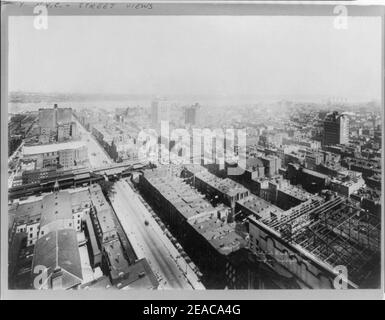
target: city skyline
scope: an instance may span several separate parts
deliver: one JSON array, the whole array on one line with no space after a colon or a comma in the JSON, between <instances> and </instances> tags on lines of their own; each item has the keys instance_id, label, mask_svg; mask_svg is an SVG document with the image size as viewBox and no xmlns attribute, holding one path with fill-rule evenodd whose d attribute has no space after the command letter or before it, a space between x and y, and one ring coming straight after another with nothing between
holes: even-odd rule
<instances>
[{"instance_id":1,"label":"city skyline","mask_svg":"<svg viewBox=\"0 0 385 320\"><path fill-rule=\"evenodd\" d=\"M7 16L6 69L3 97L6 101L8 166L3 174L8 196L7 208L1 213L6 237L4 244L5 294L21 295L25 289L40 295L43 290L67 290L93 294L95 289L109 290L108 295L119 292L129 299L139 297L139 290L160 291L166 295L172 290L180 292L221 290L235 296L247 289L248 298L270 292L304 292L307 299L327 288L329 297L342 289L346 295L361 288L381 292L383 260L383 170L384 16L375 12L378 7L324 6L315 12L308 6L279 6L248 12L249 4L232 12L238 5L207 6L208 11L197 11L191 2L181 16L167 3L128 3L119 5L128 15L115 11L114 4L56 3L39 14L34 6L34 16ZM27 13L29 7L22 2L17 8ZM78 14L68 15L74 7L79 9Z\"/></svg>"}]
</instances>

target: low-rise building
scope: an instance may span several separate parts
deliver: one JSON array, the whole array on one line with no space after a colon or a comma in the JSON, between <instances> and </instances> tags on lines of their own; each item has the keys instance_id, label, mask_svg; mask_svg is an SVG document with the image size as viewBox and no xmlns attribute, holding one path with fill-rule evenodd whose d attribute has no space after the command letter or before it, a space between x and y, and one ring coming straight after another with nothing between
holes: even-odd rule
<instances>
[{"instance_id":1,"label":"low-rise building","mask_svg":"<svg viewBox=\"0 0 385 320\"><path fill-rule=\"evenodd\" d=\"M9 234L10 242L15 234L23 232L27 233L27 239L26 246L34 246L38 238L45 235L51 231L64 228L71 228L78 232L82 231L82 223L83 215L89 213L91 205L88 189L84 189L61 191L38 197L31 197L26 200L17 202L10 207L9 216L12 222L10 226Z\"/></svg>"},{"instance_id":2,"label":"low-rise building","mask_svg":"<svg viewBox=\"0 0 385 320\"><path fill-rule=\"evenodd\" d=\"M278 217L283 210L276 206L257 196L253 195L249 195L249 196L241 200L237 201L236 205L236 209L237 215L241 214L243 216L247 216L252 215L257 218L263 219L268 218L275 216Z\"/></svg>"},{"instance_id":3,"label":"low-rise building","mask_svg":"<svg viewBox=\"0 0 385 320\"><path fill-rule=\"evenodd\" d=\"M78 141L73 141L71 142L59 143L42 145L26 146L23 147L23 160L28 161L35 161L35 169L50 168L56 169L61 168L70 168L88 165L88 157L87 148L84 142Z\"/></svg>"},{"instance_id":4,"label":"low-rise building","mask_svg":"<svg viewBox=\"0 0 385 320\"><path fill-rule=\"evenodd\" d=\"M223 179L219 178L212 174L207 171L201 171L194 174L194 178L189 181L196 188L201 192L212 199L214 203L223 203L230 207L234 210L236 201L240 200L249 195L249 190L244 187L240 184L228 178Z\"/></svg>"},{"instance_id":5,"label":"low-rise building","mask_svg":"<svg viewBox=\"0 0 385 320\"><path fill-rule=\"evenodd\" d=\"M75 288L81 284L83 280L82 270L78 245L76 230L64 228L49 232L38 239L35 246L32 269L32 275L33 287L36 289L70 289Z\"/></svg>"},{"instance_id":6,"label":"low-rise building","mask_svg":"<svg viewBox=\"0 0 385 320\"><path fill-rule=\"evenodd\" d=\"M91 214L94 225L96 232L97 238L101 246L105 243L118 239L118 235L115 222L113 218L112 211L111 207L104 196L100 186L98 184L94 184L90 186L90 195L92 203L92 209Z\"/></svg>"},{"instance_id":7,"label":"low-rise building","mask_svg":"<svg viewBox=\"0 0 385 320\"><path fill-rule=\"evenodd\" d=\"M244 240L235 230L235 223L228 221L230 208L220 203L215 207L201 194L180 177L173 175L166 169L157 169L155 170L146 170L140 178L139 186L143 195L147 198L157 211L162 220L166 222L170 230L205 276L203 281L207 287L222 288L226 285L225 268L227 256L244 246ZM194 175L189 178L198 179Z\"/></svg>"},{"instance_id":8,"label":"low-rise building","mask_svg":"<svg viewBox=\"0 0 385 320\"><path fill-rule=\"evenodd\" d=\"M346 197L351 197L349 196L363 187L365 186L365 182L363 178L361 173L352 171L348 171L347 175L342 175L335 178L331 179L330 184L330 190L334 191Z\"/></svg>"}]
</instances>

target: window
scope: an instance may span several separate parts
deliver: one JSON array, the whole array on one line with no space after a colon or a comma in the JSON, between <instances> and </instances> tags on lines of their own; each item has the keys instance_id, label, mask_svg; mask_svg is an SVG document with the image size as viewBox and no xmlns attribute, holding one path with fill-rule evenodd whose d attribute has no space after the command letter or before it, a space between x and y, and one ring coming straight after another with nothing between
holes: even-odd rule
<instances>
[{"instance_id":1,"label":"window","mask_svg":"<svg viewBox=\"0 0 385 320\"><path fill-rule=\"evenodd\" d=\"M44 231L41 231L41 236L45 235L44 234Z\"/></svg>"}]
</instances>

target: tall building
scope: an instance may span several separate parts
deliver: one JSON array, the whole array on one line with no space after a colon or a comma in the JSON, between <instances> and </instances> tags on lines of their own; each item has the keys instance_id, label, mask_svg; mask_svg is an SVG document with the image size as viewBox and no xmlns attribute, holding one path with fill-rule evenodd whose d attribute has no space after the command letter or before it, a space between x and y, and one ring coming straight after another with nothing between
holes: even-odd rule
<instances>
[{"instance_id":1,"label":"tall building","mask_svg":"<svg viewBox=\"0 0 385 320\"><path fill-rule=\"evenodd\" d=\"M349 120L347 116L343 114L339 114L336 111L332 113L329 113L326 117L324 121L324 134L323 141L324 145L348 144L349 140Z\"/></svg>"},{"instance_id":2,"label":"tall building","mask_svg":"<svg viewBox=\"0 0 385 320\"><path fill-rule=\"evenodd\" d=\"M270 155L266 155L268 156L259 156L258 159L260 159L263 165L264 169L265 170L264 175L268 177L271 177L278 174L279 167L280 169L281 167L281 160L279 157Z\"/></svg>"},{"instance_id":3,"label":"tall building","mask_svg":"<svg viewBox=\"0 0 385 320\"><path fill-rule=\"evenodd\" d=\"M39 109L39 122L40 132L39 141L44 144L57 141L62 142L76 137L78 133L77 134L76 122L73 121L72 116L72 108L58 108L56 103L53 108L43 108Z\"/></svg>"},{"instance_id":4,"label":"tall building","mask_svg":"<svg viewBox=\"0 0 385 320\"><path fill-rule=\"evenodd\" d=\"M170 109L169 104L166 100L157 99L152 102L151 107L151 121L153 128L157 128L160 124L161 121L169 121L170 119Z\"/></svg>"},{"instance_id":5,"label":"tall building","mask_svg":"<svg viewBox=\"0 0 385 320\"><path fill-rule=\"evenodd\" d=\"M200 107L198 103L195 103L195 104L185 109L185 124L188 125L196 125L197 123L197 111L199 107Z\"/></svg>"},{"instance_id":6,"label":"tall building","mask_svg":"<svg viewBox=\"0 0 385 320\"><path fill-rule=\"evenodd\" d=\"M158 109L159 101L157 100L153 100L151 104L151 122L153 127L155 127L157 125L158 121L158 116L159 112Z\"/></svg>"}]
</instances>

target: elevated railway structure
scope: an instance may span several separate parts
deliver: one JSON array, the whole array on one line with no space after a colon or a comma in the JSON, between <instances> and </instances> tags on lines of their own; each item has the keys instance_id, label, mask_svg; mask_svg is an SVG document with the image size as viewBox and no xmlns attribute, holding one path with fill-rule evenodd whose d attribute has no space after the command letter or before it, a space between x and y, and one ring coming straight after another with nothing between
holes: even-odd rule
<instances>
[{"instance_id":1,"label":"elevated railway structure","mask_svg":"<svg viewBox=\"0 0 385 320\"><path fill-rule=\"evenodd\" d=\"M87 168L76 169L72 170L58 171L53 175L49 177L39 179L39 181L34 183L25 184L13 187L8 190L8 196L9 200L12 200L51 191L56 187L63 189L88 185L103 180L115 180L120 178L129 177L133 172L137 172L148 168L148 164L137 162L127 162L125 163L116 163L93 169Z\"/></svg>"}]
</instances>

